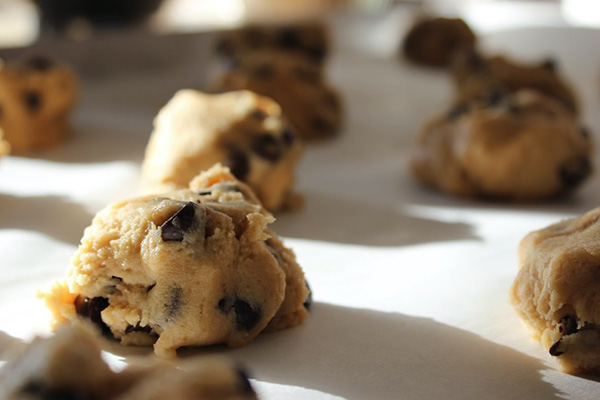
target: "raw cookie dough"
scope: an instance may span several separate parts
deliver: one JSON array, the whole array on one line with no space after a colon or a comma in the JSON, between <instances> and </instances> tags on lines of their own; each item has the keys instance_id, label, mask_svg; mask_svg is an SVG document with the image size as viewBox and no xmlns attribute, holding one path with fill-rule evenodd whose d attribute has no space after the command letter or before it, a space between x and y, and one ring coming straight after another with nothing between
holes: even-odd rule
<instances>
[{"instance_id":1,"label":"raw cookie dough","mask_svg":"<svg viewBox=\"0 0 600 400\"><path fill-rule=\"evenodd\" d=\"M515 309L534 335L557 361L562 371L573 374L600 374L600 283L598 279L600 260L600 208L596 208L579 218L563 221L527 235L522 241L519 248L520 269L510 292L510 299Z\"/></svg>"},{"instance_id":2,"label":"raw cookie dough","mask_svg":"<svg viewBox=\"0 0 600 400\"><path fill-rule=\"evenodd\" d=\"M474 52L460 52L454 60L452 68L452 75L458 91L458 102L463 102L471 100L494 89L505 90L513 92L522 89L532 89L540 92L559 101L576 115L579 108L577 99L573 90L566 82L559 72L557 62L551 59L535 64L525 64L519 63L502 56L495 56L486 58Z\"/></svg>"},{"instance_id":3,"label":"raw cookie dough","mask_svg":"<svg viewBox=\"0 0 600 400\"><path fill-rule=\"evenodd\" d=\"M508 200L536 200L570 192L580 185L591 173L591 143L588 131L580 127L572 113L554 99L534 91L522 90L512 94L495 91L489 92L487 98L469 103L456 105L448 112L434 119L425 125L418 136L415 150L412 155L412 172L419 180L443 191L460 196Z\"/></svg>"},{"instance_id":4,"label":"raw cookie dough","mask_svg":"<svg viewBox=\"0 0 600 400\"><path fill-rule=\"evenodd\" d=\"M227 71L218 80L215 87L216 91L249 90L271 98L277 102L281 107L285 116L290 122L299 136L304 140L310 140L327 138L335 135L339 131L342 119L342 109L340 100L334 90L325 82L325 78L321 68L301 56L274 51L265 51L246 53L240 55Z\"/></svg>"},{"instance_id":5,"label":"raw cookie dough","mask_svg":"<svg viewBox=\"0 0 600 400\"><path fill-rule=\"evenodd\" d=\"M18 154L53 146L61 142L68 133L70 113L75 103L78 92L78 85L76 77L71 69L58 65L46 58L37 56L19 62L0 64L0 127L4 132L5 139L10 143L13 153Z\"/></svg>"},{"instance_id":6,"label":"raw cookie dough","mask_svg":"<svg viewBox=\"0 0 600 400\"><path fill-rule=\"evenodd\" d=\"M328 50L329 35L325 24L317 22L285 25L252 25L236 30L224 33L219 39L216 45L216 53L228 57L235 57L248 51L267 50L277 50L285 52L292 52L301 54L318 63L322 63L326 58Z\"/></svg>"},{"instance_id":7,"label":"raw cookie dough","mask_svg":"<svg viewBox=\"0 0 600 400\"><path fill-rule=\"evenodd\" d=\"M445 67L449 65L454 55L461 50L473 50L476 44L476 36L469 27L462 19L456 18L443 18L439 17L419 21L408 32L402 44L402 51L407 59L417 64L426 65L436 67Z\"/></svg>"},{"instance_id":8,"label":"raw cookie dough","mask_svg":"<svg viewBox=\"0 0 600 400\"><path fill-rule=\"evenodd\" d=\"M91 332L76 324L59 330L56 335L45 339L37 338L20 354L10 361L0 369L0 398L7 400L34 400L45 399L68 400L153 400L166 399L189 400L228 400L257 399L256 395L244 371L225 359L204 357L185 360L179 368L165 361L147 360L143 365L130 365L120 372L113 372L103 360L98 342Z\"/></svg>"},{"instance_id":9,"label":"raw cookie dough","mask_svg":"<svg viewBox=\"0 0 600 400\"><path fill-rule=\"evenodd\" d=\"M218 162L228 166L236 177L249 185L266 208L272 212L283 208L293 208L301 198L292 192L294 181L295 168L301 156L302 147L293 132L282 118L280 107L272 100L248 91L242 91L211 95L192 90L180 90L159 113L154 122L155 128L150 139L142 167L142 183L147 192L159 192L176 188L186 187L194 176Z\"/></svg>"},{"instance_id":10,"label":"raw cookie dough","mask_svg":"<svg viewBox=\"0 0 600 400\"><path fill-rule=\"evenodd\" d=\"M79 316L90 320L126 345L154 345L155 354L175 357L177 348L224 343L230 346L243 346L264 330L278 330L301 324L308 314L304 305L309 293L303 274L292 252L284 247L267 225L275 219L261 207L249 187L234 178L227 168L217 165L192 180L190 188L113 203L98 213L84 234L79 249L73 258L65 280L56 283L45 298L57 322L72 320Z\"/></svg>"}]
</instances>

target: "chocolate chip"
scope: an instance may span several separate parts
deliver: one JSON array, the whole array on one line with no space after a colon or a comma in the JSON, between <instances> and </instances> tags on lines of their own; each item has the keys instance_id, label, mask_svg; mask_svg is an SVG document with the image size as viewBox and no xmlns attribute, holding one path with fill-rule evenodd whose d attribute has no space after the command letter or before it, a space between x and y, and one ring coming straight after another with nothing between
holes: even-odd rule
<instances>
[{"instance_id":1,"label":"chocolate chip","mask_svg":"<svg viewBox=\"0 0 600 400\"><path fill-rule=\"evenodd\" d=\"M456 119L460 117L463 114L467 113L469 110L469 108L467 104L459 104L455 106L447 113L447 119L451 120L451 121Z\"/></svg>"},{"instance_id":2,"label":"chocolate chip","mask_svg":"<svg viewBox=\"0 0 600 400\"><path fill-rule=\"evenodd\" d=\"M305 284L309 292L303 304L304 308L309 312L312 305L313 300L312 295L312 291L307 281L305 281Z\"/></svg>"},{"instance_id":3,"label":"chocolate chip","mask_svg":"<svg viewBox=\"0 0 600 400\"><path fill-rule=\"evenodd\" d=\"M147 292L148 294L156 285L157 284L152 284L152 285L148 287Z\"/></svg>"},{"instance_id":4,"label":"chocolate chip","mask_svg":"<svg viewBox=\"0 0 600 400\"><path fill-rule=\"evenodd\" d=\"M309 57L316 61L320 61L324 59L326 55L326 51L324 47L314 47L310 48L307 48L306 51Z\"/></svg>"},{"instance_id":5,"label":"chocolate chip","mask_svg":"<svg viewBox=\"0 0 600 400\"><path fill-rule=\"evenodd\" d=\"M125 330L126 335L127 334L135 332L141 332L149 334L152 334L153 332L152 328L149 326L140 326L139 321L135 326L131 325L127 326Z\"/></svg>"},{"instance_id":6,"label":"chocolate chip","mask_svg":"<svg viewBox=\"0 0 600 400\"><path fill-rule=\"evenodd\" d=\"M87 394L79 389L73 388L62 388L52 387L40 382L29 382L22 390L23 393L27 395L27 398L34 398L42 400L91 400L92 396Z\"/></svg>"},{"instance_id":7,"label":"chocolate chip","mask_svg":"<svg viewBox=\"0 0 600 400\"><path fill-rule=\"evenodd\" d=\"M236 149L231 149L228 156L226 163L230 169L232 174L238 179L244 181L246 178L250 170L250 166L249 161L247 155L243 151Z\"/></svg>"},{"instance_id":8,"label":"chocolate chip","mask_svg":"<svg viewBox=\"0 0 600 400\"><path fill-rule=\"evenodd\" d=\"M301 38L298 31L296 29L287 27L282 29L280 34L279 41L280 46L287 49L296 49L300 47L301 43Z\"/></svg>"},{"instance_id":9,"label":"chocolate chip","mask_svg":"<svg viewBox=\"0 0 600 400\"><path fill-rule=\"evenodd\" d=\"M578 319L576 316L568 315L561 319L559 327L559 332L561 332L564 336L573 334L578 332L579 331L578 324Z\"/></svg>"},{"instance_id":10,"label":"chocolate chip","mask_svg":"<svg viewBox=\"0 0 600 400\"><path fill-rule=\"evenodd\" d=\"M40 108L42 104L42 98L40 93L32 90L22 92L22 99L25 104L29 110L29 111L33 113L37 112Z\"/></svg>"},{"instance_id":11,"label":"chocolate chip","mask_svg":"<svg viewBox=\"0 0 600 400\"><path fill-rule=\"evenodd\" d=\"M239 391L244 395L253 396L256 394L249 380L248 375L244 369L240 367L236 368L236 372L239 378L239 385L238 383Z\"/></svg>"},{"instance_id":12,"label":"chocolate chip","mask_svg":"<svg viewBox=\"0 0 600 400\"><path fill-rule=\"evenodd\" d=\"M282 154L280 144L276 138L272 135L268 134L263 134L256 137L251 145L252 151L259 156L268 160L272 162L276 162L281 158Z\"/></svg>"},{"instance_id":13,"label":"chocolate chip","mask_svg":"<svg viewBox=\"0 0 600 400\"><path fill-rule=\"evenodd\" d=\"M236 314L236 326L238 330L243 330L248 331L252 329L259 321L261 317L260 309L254 309L245 301L237 298L233 304L233 308Z\"/></svg>"},{"instance_id":14,"label":"chocolate chip","mask_svg":"<svg viewBox=\"0 0 600 400\"><path fill-rule=\"evenodd\" d=\"M50 69L54 66L54 62L49 58L41 55L38 55L27 58L23 63L26 68L37 71L46 71Z\"/></svg>"},{"instance_id":15,"label":"chocolate chip","mask_svg":"<svg viewBox=\"0 0 600 400\"><path fill-rule=\"evenodd\" d=\"M274 256L278 264L280 265L282 261L281 259L280 250L271 239L266 239L265 243L269 249L270 253Z\"/></svg>"},{"instance_id":16,"label":"chocolate chip","mask_svg":"<svg viewBox=\"0 0 600 400\"><path fill-rule=\"evenodd\" d=\"M558 64L556 60L552 58L548 58L542 63L541 67L546 70L553 72L555 72Z\"/></svg>"},{"instance_id":17,"label":"chocolate chip","mask_svg":"<svg viewBox=\"0 0 600 400\"><path fill-rule=\"evenodd\" d=\"M98 297L90 298L80 295L75 299L74 306L75 304L76 313L80 316L89 320L101 329L102 333L106 335L110 334L110 329L104 322L101 316L101 312L109 306L109 300L104 297Z\"/></svg>"},{"instance_id":18,"label":"chocolate chip","mask_svg":"<svg viewBox=\"0 0 600 400\"><path fill-rule=\"evenodd\" d=\"M176 286L171 289L171 291L169 296L169 300L167 304L165 304L166 311L169 317L173 317L178 315L181 311L183 304L183 299L182 301L183 294L183 290L180 286Z\"/></svg>"},{"instance_id":19,"label":"chocolate chip","mask_svg":"<svg viewBox=\"0 0 600 400\"><path fill-rule=\"evenodd\" d=\"M272 65L268 64L261 64L257 66L252 70L252 74L254 78L262 80L266 80L270 79L274 76L275 72L275 70Z\"/></svg>"},{"instance_id":20,"label":"chocolate chip","mask_svg":"<svg viewBox=\"0 0 600 400\"><path fill-rule=\"evenodd\" d=\"M123 280L121 277L115 276L111 276L111 279L116 280L120 282L124 281Z\"/></svg>"},{"instance_id":21,"label":"chocolate chip","mask_svg":"<svg viewBox=\"0 0 600 400\"><path fill-rule=\"evenodd\" d=\"M266 116L266 115L262 110L258 109L254 109L251 113L250 115L254 118L262 121Z\"/></svg>"},{"instance_id":22,"label":"chocolate chip","mask_svg":"<svg viewBox=\"0 0 600 400\"><path fill-rule=\"evenodd\" d=\"M558 174L561 181L567 188L573 188L581 184L591 172L591 164L588 158L584 156L579 156L572 159L559 168Z\"/></svg>"},{"instance_id":23,"label":"chocolate chip","mask_svg":"<svg viewBox=\"0 0 600 400\"><path fill-rule=\"evenodd\" d=\"M198 192L198 195L203 196L205 196L212 195L212 191L210 190L203 190Z\"/></svg>"},{"instance_id":24,"label":"chocolate chip","mask_svg":"<svg viewBox=\"0 0 600 400\"><path fill-rule=\"evenodd\" d=\"M561 339L560 338L557 342L552 345L549 349L549 354L553 356L559 356L565 353L564 352L564 351L558 349L561 343Z\"/></svg>"},{"instance_id":25,"label":"chocolate chip","mask_svg":"<svg viewBox=\"0 0 600 400\"><path fill-rule=\"evenodd\" d=\"M183 241L184 235L192 226L195 221L195 211L196 205L192 202L188 202L172 216L160 226L161 232L161 236L164 241Z\"/></svg>"},{"instance_id":26,"label":"chocolate chip","mask_svg":"<svg viewBox=\"0 0 600 400\"><path fill-rule=\"evenodd\" d=\"M296 136L292 129L288 127L285 127L281 134L282 135L283 143L287 146L291 145L292 144L296 141Z\"/></svg>"},{"instance_id":27,"label":"chocolate chip","mask_svg":"<svg viewBox=\"0 0 600 400\"><path fill-rule=\"evenodd\" d=\"M231 308L232 304L231 306L232 301L231 298L230 298L226 296L219 300L217 307L223 313L227 314Z\"/></svg>"}]
</instances>

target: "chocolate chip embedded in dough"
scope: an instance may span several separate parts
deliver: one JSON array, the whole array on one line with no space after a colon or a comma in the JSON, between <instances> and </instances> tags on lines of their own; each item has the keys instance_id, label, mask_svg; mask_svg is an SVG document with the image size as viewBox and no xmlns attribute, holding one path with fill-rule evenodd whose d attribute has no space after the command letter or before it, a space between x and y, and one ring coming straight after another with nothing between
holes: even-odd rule
<instances>
[{"instance_id":1,"label":"chocolate chip embedded in dough","mask_svg":"<svg viewBox=\"0 0 600 400\"><path fill-rule=\"evenodd\" d=\"M165 306L168 317L173 317L178 315L181 311L183 304L184 304L183 299L183 290L180 286L176 286L171 289L168 302Z\"/></svg>"},{"instance_id":2,"label":"chocolate chip embedded in dough","mask_svg":"<svg viewBox=\"0 0 600 400\"><path fill-rule=\"evenodd\" d=\"M560 339L552 345L549 349L549 354L553 356L559 356L563 354L564 354L564 350L559 349L559 348L561 344L561 339Z\"/></svg>"},{"instance_id":3,"label":"chocolate chip embedded in dough","mask_svg":"<svg viewBox=\"0 0 600 400\"><path fill-rule=\"evenodd\" d=\"M296 141L296 136L292 129L288 127L285 127L281 134L284 144L288 146L292 144Z\"/></svg>"},{"instance_id":4,"label":"chocolate chip embedded in dough","mask_svg":"<svg viewBox=\"0 0 600 400\"><path fill-rule=\"evenodd\" d=\"M309 292L303 304L304 308L309 312L312 305L313 300L312 295L312 291L307 281L305 279L305 284Z\"/></svg>"},{"instance_id":5,"label":"chocolate chip embedded in dough","mask_svg":"<svg viewBox=\"0 0 600 400\"><path fill-rule=\"evenodd\" d=\"M326 51L325 48L321 47L314 47L306 50L306 52L309 56L310 57L316 61L320 61L324 59L326 55Z\"/></svg>"},{"instance_id":6,"label":"chocolate chip embedded in dough","mask_svg":"<svg viewBox=\"0 0 600 400\"><path fill-rule=\"evenodd\" d=\"M244 182L250 170L250 166L249 161L247 155L243 151L236 149L231 149L227 158L226 165L230 168L231 172L236 178Z\"/></svg>"},{"instance_id":7,"label":"chocolate chip embedded in dough","mask_svg":"<svg viewBox=\"0 0 600 400\"><path fill-rule=\"evenodd\" d=\"M236 326L238 330L249 331L257 324L261 317L261 313L259 308L252 308L249 303L241 299L237 298L233 304L233 308L236 314Z\"/></svg>"},{"instance_id":8,"label":"chocolate chip embedded in dough","mask_svg":"<svg viewBox=\"0 0 600 400\"><path fill-rule=\"evenodd\" d=\"M36 91L31 90L27 90L22 93L22 99L29 111L33 113L37 112L41 108L42 104L42 98L40 93Z\"/></svg>"},{"instance_id":9,"label":"chocolate chip embedded in dough","mask_svg":"<svg viewBox=\"0 0 600 400\"><path fill-rule=\"evenodd\" d=\"M280 46L287 49L296 49L300 47L301 43L301 38L298 31L293 28L283 28L280 33L279 42Z\"/></svg>"},{"instance_id":10,"label":"chocolate chip embedded in dough","mask_svg":"<svg viewBox=\"0 0 600 400\"><path fill-rule=\"evenodd\" d=\"M238 383L239 390L242 394L250 396L254 396L256 394L249 380L248 374L246 372L243 368L239 367L236 370L239 380L239 385Z\"/></svg>"},{"instance_id":11,"label":"chocolate chip embedded in dough","mask_svg":"<svg viewBox=\"0 0 600 400\"><path fill-rule=\"evenodd\" d=\"M282 153L279 142L273 135L267 134L262 134L254 139L251 145L252 151L259 156L268 160L272 162L278 161L281 157Z\"/></svg>"},{"instance_id":12,"label":"chocolate chip embedded in dough","mask_svg":"<svg viewBox=\"0 0 600 400\"><path fill-rule=\"evenodd\" d=\"M104 322L101 316L101 312L109 306L109 300L104 297L96 297L90 298L80 295L75 299L74 303L77 315L90 320L94 324L100 328L103 334L110 334L110 329Z\"/></svg>"},{"instance_id":13,"label":"chocolate chip embedded in dough","mask_svg":"<svg viewBox=\"0 0 600 400\"><path fill-rule=\"evenodd\" d=\"M563 336L570 335L578 332L579 331L578 324L578 319L576 316L568 315L561 319L559 326L559 332L563 334Z\"/></svg>"},{"instance_id":14,"label":"chocolate chip embedded in dough","mask_svg":"<svg viewBox=\"0 0 600 400\"><path fill-rule=\"evenodd\" d=\"M196 206L193 202L189 202L185 205L160 226L161 232L161 236L164 241L182 241L186 232L191 228L195 221L195 210Z\"/></svg>"},{"instance_id":15,"label":"chocolate chip embedded in dough","mask_svg":"<svg viewBox=\"0 0 600 400\"><path fill-rule=\"evenodd\" d=\"M589 159L584 156L580 156L571 159L560 167L558 171L559 178L564 185L569 188L573 188L581 184L590 173L592 168Z\"/></svg>"},{"instance_id":16,"label":"chocolate chip embedded in dough","mask_svg":"<svg viewBox=\"0 0 600 400\"><path fill-rule=\"evenodd\" d=\"M151 327L147 325L145 326L140 326L139 321L135 326L131 325L127 326L126 330L125 328L125 333L127 334L135 332L140 332L150 334L154 333Z\"/></svg>"}]
</instances>

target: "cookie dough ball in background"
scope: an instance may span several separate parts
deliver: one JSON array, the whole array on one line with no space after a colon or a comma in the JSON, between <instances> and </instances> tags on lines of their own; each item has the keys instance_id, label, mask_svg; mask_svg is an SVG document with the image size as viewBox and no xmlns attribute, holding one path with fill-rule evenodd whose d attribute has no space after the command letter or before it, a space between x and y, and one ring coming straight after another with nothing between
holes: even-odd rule
<instances>
[{"instance_id":1,"label":"cookie dough ball in background","mask_svg":"<svg viewBox=\"0 0 600 400\"><path fill-rule=\"evenodd\" d=\"M46 295L46 301L58 324L81 317L90 320L125 345L154 345L155 354L174 357L181 346L200 346L222 343L232 346L241 346L251 341L261 332L288 328L302 323L308 314L304 304L310 294L303 273L291 251L283 247L273 232L266 226L275 220L258 202L249 188L237 180L227 169L217 165L194 179L189 188L153 196L147 196L114 203L98 213L85 232L78 250L73 259L65 281L58 282Z\"/></svg>"},{"instance_id":2,"label":"cookie dough ball in background","mask_svg":"<svg viewBox=\"0 0 600 400\"><path fill-rule=\"evenodd\" d=\"M238 366L223 358L217 357L199 357L188 359L180 363L179 368L167 362L154 360L145 360L143 365L131 364L119 372L113 372L101 357L100 343L90 330L77 324L57 330L55 336L34 339L20 355L8 361L0 370L0 397L5 400L54 399L137 400L167 399L190 400L257 400L256 394L245 372Z\"/></svg>"},{"instance_id":3,"label":"cookie dough ball in background","mask_svg":"<svg viewBox=\"0 0 600 400\"><path fill-rule=\"evenodd\" d=\"M514 93L490 92L486 100L480 100L456 105L450 111L426 124L418 136L412 158L412 171L420 181L454 195L504 200L532 201L572 192L591 174L591 142L587 130L581 128L572 113L561 103L538 92L527 90L521 90Z\"/></svg>"},{"instance_id":4,"label":"cookie dough ball in background","mask_svg":"<svg viewBox=\"0 0 600 400\"><path fill-rule=\"evenodd\" d=\"M600 291L600 283L598 279L598 266L600 262L600 208L596 208L577 219L567 220L529 234L522 240L519 250L519 260L520 268L510 293L510 299L518 314L551 356L555 357L562 371L573 374L600 374Z\"/></svg>"},{"instance_id":5,"label":"cookie dough ball in background","mask_svg":"<svg viewBox=\"0 0 600 400\"><path fill-rule=\"evenodd\" d=\"M476 36L470 28L462 19L456 18L445 18L439 17L425 19L418 21L408 32L401 46L402 54L410 61L416 64L435 67L447 67L456 53L462 50L471 50L475 48L476 42Z\"/></svg>"},{"instance_id":6,"label":"cookie dough ball in background","mask_svg":"<svg viewBox=\"0 0 600 400\"><path fill-rule=\"evenodd\" d=\"M282 118L280 107L272 100L248 91L242 91L211 95L191 90L183 90L178 92L159 113L155 120L155 127L147 147L142 167L142 181L146 191L156 193L169 189L187 186L194 176L218 162L229 167L235 176L249 185L267 209L273 211L296 206L301 201L300 196L292 192L296 166L301 157L302 147L287 123Z\"/></svg>"},{"instance_id":7,"label":"cookie dough ball in background","mask_svg":"<svg viewBox=\"0 0 600 400\"><path fill-rule=\"evenodd\" d=\"M577 114L579 108L576 94L572 88L561 75L556 60L548 59L537 63L527 64L519 63L503 56L485 57L473 51L467 51L458 53L453 61L451 73L457 89L459 101L468 101L485 94L494 88L513 92L522 89L532 89L540 92L559 101L572 112Z\"/></svg>"},{"instance_id":8,"label":"cookie dough ball in background","mask_svg":"<svg viewBox=\"0 0 600 400\"><path fill-rule=\"evenodd\" d=\"M53 146L61 142L69 132L69 119L78 95L78 81L73 71L69 68L57 64L48 58L37 56L20 61L8 62L0 66L0 127L3 131L5 139L10 143L13 154L20 154Z\"/></svg>"},{"instance_id":9,"label":"cookie dough ball in background","mask_svg":"<svg viewBox=\"0 0 600 400\"><path fill-rule=\"evenodd\" d=\"M274 50L301 54L318 64L322 64L325 60L329 50L329 34L325 24L317 22L297 23L286 25L252 25L222 34L216 43L215 49L218 55L229 58L236 58L241 54L249 51Z\"/></svg>"},{"instance_id":10,"label":"cookie dough ball in background","mask_svg":"<svg viewBox=\"0 0 600 400\"><path fill-rule=\"evenodd\" d=\"M294 128L296 133L305 141L311 141L333 137L338 133L341 127L343 114L340 100L337 94L326 81L322 68L303 56L281 52L267 50L240 54L225 73L218 78L214 86L215 91L249 90L273 99L281 106L284 115Z\"/></svg>"}]
</instances>

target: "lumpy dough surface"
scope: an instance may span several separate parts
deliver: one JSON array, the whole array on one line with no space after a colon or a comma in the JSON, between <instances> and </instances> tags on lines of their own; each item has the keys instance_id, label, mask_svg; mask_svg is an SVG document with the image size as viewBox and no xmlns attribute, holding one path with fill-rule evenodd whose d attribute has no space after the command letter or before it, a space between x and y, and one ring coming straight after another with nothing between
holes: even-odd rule
<instances>
[{"instance_id":1,"label":"lumpy dough surface","mask_svg":"<svg viewBox=\"0 0 600 400\"><path fill-rule=\"evenodd\" d=\"M177 367L165 361L145 360L144 365L130 365L119 372L113 372L103 360L98 340L89 331L77 325L60 329L55 336L47 338L37 338L23 351L9 360L0 371L0 398L7 400L71 399L92 400L151 400L156 399L199 400L228 400L257 399L256 395L245 372L226 359L215 357L198 357L186 360Z\"/></svg>"},{"instance_id":2,"label":"lumpy dough surface","mask_svg":"<svg viewBox=\"0 0 600 400\"><path fill-rule=\"evenodd\" d=\"M596 208L577 219L566 220L529 234L522 240L519 250L519 258L520 268L510 293L510 299L518 314L549 353L556 358L561 369L565 372L575 374L585 373L600 374L600 282L600 208Z\"/></svg>"},{"instance_id":3,"label":"lumpy dough surface","mask_svg":"<svg viewBox=\"0 0 600 400\"><path fill-rule=\"evenodd\" d=\"M26 60L0 64L0 127L4 132L4 139L10 143L12 153L19 154L42 149L53 146L61 142L69 132L69 117L78 95L78 82L73 71L67 67L61 66L44 57L32 57Z\"/></svg>"},{"instance_id":4,"label":"lumpy dough surface","mask_svg":"<svg viewBox=\"0 0 600 400\"><path fill-rule=\"evenodd\" d=\"M65 281L58 281L45 298L57 322L81 317L89 319L126 345L145 345L154 343L155 353L171 357L179 347L224 343L230 346L242 346L264 330L277 330L300 324L308 316L304 303L309 293L303 274L293 255L267 226L274 218L261 206L249 188L235 179L226 168L217 165L192 180L189 189L182 189L157 196L153 195L115 203L100 211L85 232L80 246L73 259Z\"/></svg>"},{"instance_id":5,"label":"lumpy dough surface","mask_svg":"<svg viewBox=\"0 0 600 400\"><path fill-rule=\"evenodd\" d=\"M304 140L312 140L328 138L333 136L339 132L342 121L342 109L341 102L336 92L328 85L321 67L302 56L274 51L264 51L241 53L226 72L218 79L215 85L215 90L221 91L242 90L250 90L273 99L281 106L284 115L290 122L300 137Z\"/></svg>"},{"instance_id":6,"label":"lumpy dough surface","mask_svg":"<svg viewBox=\"0 0 600 400\"><path fill-rule=\"evenodd\" d=\"M434 119L425 125L418 136L412 159L412 171L419 180L448 193L466 197L475 197L505 200L532 201L570 192L580 185L591 173L591 144L589 133L578 125L574 116L559 102L538 92L527 90L522 90L515 93L489 91L485 97L469 103L457 104L445 114Z\"/></svg>"},{"instance_id":7,"label":"lumpy dough surface","mask_svg":"<svg viewBox=\"0 0 600 400\"><path fill-rule=\"evenodd\" d=\"M194 176L218 162L228 166L236 177L249 185L254 191L264 206L272 212L284 208L293 208L299 199L299 195L293 193L296 166L301 157L302 147L295 134L282 117L280 107L270 99L248 91L241 91L212 95L192 90L183 90L178 92L159 113L154 122L155 127L148 144L142 168L142 182L146 192L159 192L180 187L186 187Z\"/></svg>"}]
</instances>

